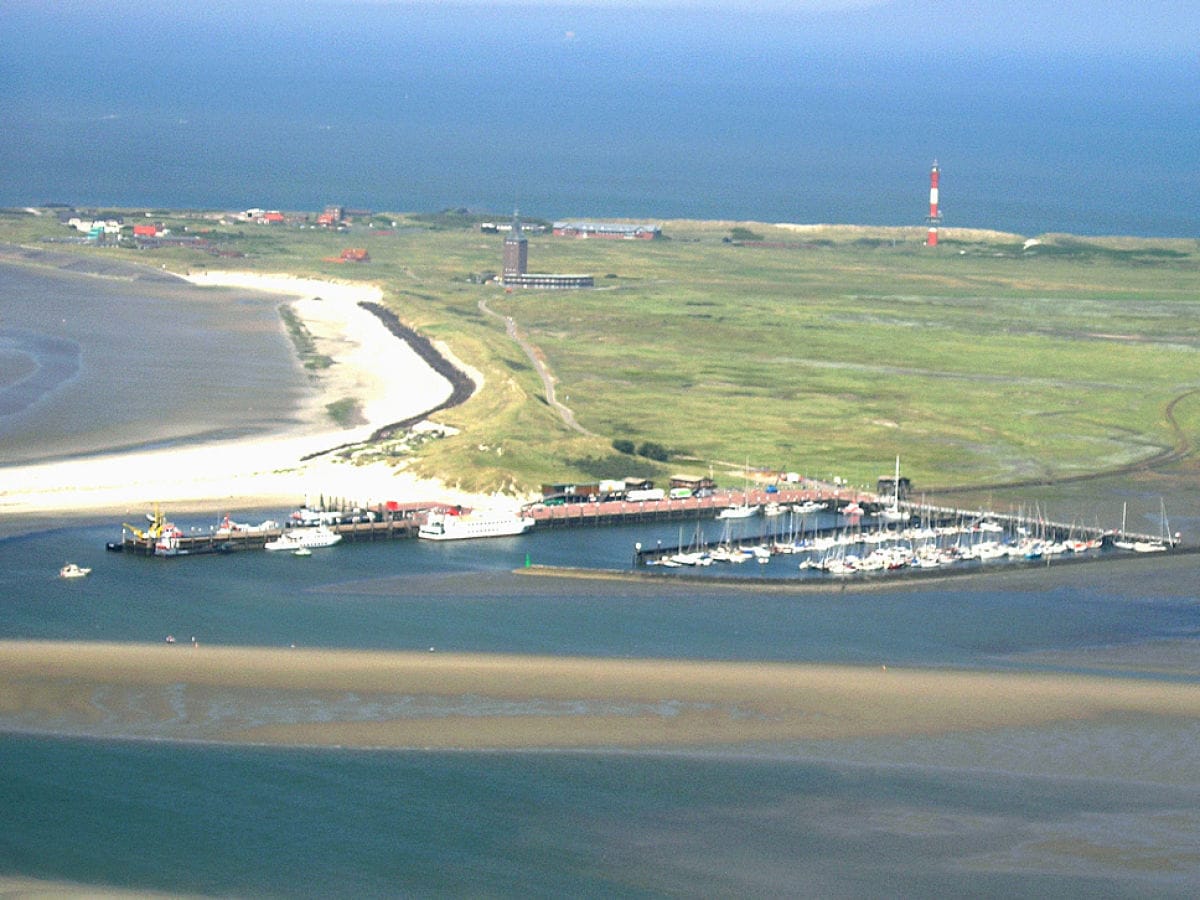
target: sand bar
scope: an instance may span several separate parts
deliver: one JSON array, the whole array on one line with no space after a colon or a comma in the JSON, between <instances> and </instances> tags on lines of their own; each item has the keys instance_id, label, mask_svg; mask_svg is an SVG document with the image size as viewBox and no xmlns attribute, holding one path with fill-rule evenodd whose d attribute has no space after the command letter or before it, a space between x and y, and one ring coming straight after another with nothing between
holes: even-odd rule
<instances>
[{"instance_id":1,"label":"sand bar","mask_svg":"<svg viewBox=\"0 0 1200 900\"><path fill-rule=\"evenodd\" d=\"M40 731L290 745L449 748L541 748L723 745L735 743L939 734L1124 716L1200 717L1200 687L1192 684L1106 677L770 663L639 660L459 654L90 643L0 642L0 728L12 731Z\"/></svg>"},{"instance_id":2,"label":"sand bar","mask_svg":"<svg viewBox=\"0 0 1200 900\"><path fill-rule=\"evenodd\" d=\"M42 513L142 512L153 502L192 508L268 507L293 505L307 494L321 493L367 502L449 499L477 506L478 498L452 495L439 482L417 479L385 465L353 466L325 457L304 461L311 454L367 439L377 429L431 410L449 396L451 385L358 303L381 301L381 289L367 284L342 284L277 275L229 272L208 272L187 277L193 284L260 291L296 298L293 307L323 352L335 361L315 379L313 398L300 417L308 424L277 434L160 449L111 454L5 469L0 498L0 517L16 517ZM350 397L359 401L363 421L351 427L338 427L325 413L326 404Z\"/></svg>"}]
</instances>

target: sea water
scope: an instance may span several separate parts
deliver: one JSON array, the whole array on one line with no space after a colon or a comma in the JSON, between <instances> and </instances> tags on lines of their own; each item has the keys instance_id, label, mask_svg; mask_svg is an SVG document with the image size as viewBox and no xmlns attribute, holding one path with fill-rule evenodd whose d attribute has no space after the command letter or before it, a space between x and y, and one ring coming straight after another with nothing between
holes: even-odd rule
<instances>
[{"instance_id":1,"label":"sea water","mask_svg":"<svg viewBox=\"0 0 1200 900\"><path fill-rule=\"evenodd\" d=\"M296 896L426 894L1194 895L1200 883L1193 848L1200 842L1197 722L1150 718L1006 728L982 733L769 744L692 751L488 752L294 750L190 743L186 723L153 723L149 729L101 719L87 728L13 718L0 721L0 875L183 893ZM464 544L411 541L345 544L306 557L255 552L166 560L110 553L103 546L121 533L116 519L0 539L0 638L769 661L1106 673L1133 672L1197 686L1200 602L1194 587L1194 557L1058 566L966 580L898 585L864 592L833 586L803 594L778 589L793 574L794 557L711 583L562 580L515 574L525 563L629 570L635 548L692 539L695 523L552 530ZM62 333L63 315L105 317L86 308L94 280L16 274L44 301L11 339L9 360L37 351L31 332L75 341L81 365L28 403L33 409L93 380L126 377L89 364L88 332ZM147 334L159 331L138 352L191 355L195 346L228 346L205 303L166 286L104 285L109 310L180 303L162 318L149 308ZM185 437L209 420L204 394L165 410L156 403L108 403L107 414L148 439L177 414ZM248 352L281 340L272 301L246 300ZM304 383L282 346L276 372L260 375L282 404ZM1113 515L1129 501L1139 522L1159 506L1110 484L1093 502ZM48 453L36 427L12 428L5 442ZM186 533L207 533L216 519L167 510ZM77 400L79 423L95 434L107 418ZM328 701L329 715L370 715L349 698ZM281 518L288 510L229 510L240 521ZM56 572L68 560L94 571L87 579L61 580ZM282 701L261 713L287 721ZM9 365L12 385L30 366ZM706 520L706 537L716 538L721 524Z\"/></svg>"},{"instance_id":2,"label":"sea water","mask_svg":"<svg viewBox=\"0 0 1200 900\"><path fill-rule=\"evenodd\" d=\"M59 741L15 737L0 742L5 792L18 823L0 838L6 868L49 878L71 877L90 884L228 896L941 896L1186 896L1196 883L1168 861L1189 857L1197 835L1195 796L1170 788L996 775L715 756L569 753L366 753Z\"/></svg>"},{"instance_id":3,"label":"sea water","mask_svg":"<svg viewBox=\"0 0 1200 900\"><path fill-rule=\"evenodd\" d=\"M108 451L159 447L201 439L265 433L299 425L297 408L312 395L279 320L279 297L259 292L195 288L179 279L120 264L107 264L103 276L0 263L0 479L5 465Z\"/></svg>"},{"instance_id":4,"label":"sea water","mask_svg":"<svg viewBox=\"0 0 1200 900\"><path fill-rule=\"evenodd\" d=\"M1165 38L1194 32L1194 15L1176 4L1177 30L1155 11L1114 26L1111 46L1064 8L1067 35L1031 24L1011 33L1024 16L996 10L993 33L971 35L985 9L946 10L932 20L919 4L858 4L820 18L780 9L661 9L669 4L499 4L468 7L448 4L334 3L253 5L195 4L145 19L96 6L18 4L6 18L5 115L14 139L0 143L0 171L21 174L0 186L0 203L319 210L327 203L394 211L463 207L552 218L636 217L923 226L928 210L929 165L941 164L941 210L946 227L994 228L1029 235L1057 232L1195 237L1200 231L1194 148L1200 144L1196 55L1176 38L1129 50L1125 38L1158 26Z\"/></svg>"},{"instance_id":5,"label":"sea water","mask_svg":"<svg viewBox=\"0 0 1200 900\"><path fill-rule=\"evenodd\" d=\"M945 224L1015 230L1193 236L1200 232L1192 150L1197 144L1195 57L1112 60L1101 55L982 55L929 49L901 59L810 44L803 29L781 28L774 38L727 19L721 29L683 18L667 35L596 12L498 8L450 18L404 4L355 4L350 18L317 4L260 33L241 16L178 24L92 9L65 31L30 7L10 11L4 97L13 140L0 143L0 167L9 174L0 202L318 209L328 202L395 210L463 206L555 216L679 217L890 224L923 223L930 161L941 158ZM109 887L224 895L443 895L1194 896L1200 888L1195 722L1142 720L996 730L980 734L678 752L387 752L194 745L166 732L151 739L0 733L0 874ZM168 633L210 644L475 651L1111 672L1172 662L1173 678L1195 684L1200 621L1192 558L1054 569L1010 579L797 594L725 584L566 582L512 575L524 562L627 567L634 542L672 541L675 528L560 531L465 546L415 542L343 545L305 559L263 553L160 561L104 553L120 525L110 520L0 540L0 637L161 642ZM177 335L206 336L214 321L186 304L163 307L131 283L80 285L2 270L4 296L36 296L42 320L1 319L0 388L12 389L43 359L55 377L6 395L8 415L26 416L3 435L4 462L251 427L291 404L301 387L285 347L255 336L243 354L226 334L201 366L171 364ZM105 329L111 308L141 311L103 365L81 336ZM267 416L213 395L233 374L255 398L275 390ZM55 575L67 559L95 569L89 578L68 583ZM242 368L265 353L272 372ZM215 523L178 515L187 530Z\"/></svg>"},{"instance_id":6,"label":"sea water","mask_svg":"<svg viewBox=\"0 0 1200 900\"><path fill-rule=\"evenodd\" d=\"M778 744L695 751L457 752L316 750L195 744L186 722L95 721L87 727L9 717L0 722L0 790L7 818L0 834L0 874L105 887L229 895L741 895L1018 894L1194 894L1200 880L1192 849L1200 839L1197 723L1153 718L1003 729L984 733ZM960 581L916 583L860 593L837 585L800 594L777 589L795 570L794 556L708 583L563 580L518 574L527 563L629 570L635 547L689 541L697 523L547 530L520 537L457 543L413 541L343 544L305 557L257 552L165 560L107 552L122 524L105 519L0 539L0 638L160 643L169 635L208 644L827 663L1108 673L1169 668L1171 680L1197 683L1200 607L1191 577L1194 557L1062 566ZM167 510L186 533L204 534L216 518ZM371 716L342 696L324 701L329 716ZM239 522L283 518L290 510L230 510ZM56 572L69 559L94 570L87 579L63 580ZM282 700L255 713L284 722L294 713ZM699 523L710 540L722 530L716 519ZM136 429L150 423L127 409Z\"/></svg>"},{"instance_id":7,"label":"sea water","mask_svg":"<svg viewBox=\"0 0 1200 900\"><path fill-rule=\"evenodd\" d=\"M134 741L96 727L99 736L7 733L0 737L0 791L8 811L0 842L0 874L174 892L284 896L436 894L549 895L579 894L826 895L965 893L982 896L1194 893L1200 881L1192 850L1200 838L1200 764L1192 751L1200 732L1197 722L1143 719L1002 729L984 733L766 745L704 751L452 752L319 750L198 745L170 726ZM104 522L0 540L0 637L161 642L169 632L201 643L706 659L1104 672L1153 668L1164 647L1176 654L1176 679L1196 683L1200 601L1184 584L1193 558L1072 566L1041 572L868 591L781 592L738 585L561 580L519 575L525 559L620 566L636 535L653 540L654 527L557 531L459 545L412 541L339 545L304 558L258 552L166 560L107 553L118 523ZM63 581L56 570L67 557L94 568L87 580ZM207 527L205 518L183 516L184 529Z\"/></svg>"}]
</instances>

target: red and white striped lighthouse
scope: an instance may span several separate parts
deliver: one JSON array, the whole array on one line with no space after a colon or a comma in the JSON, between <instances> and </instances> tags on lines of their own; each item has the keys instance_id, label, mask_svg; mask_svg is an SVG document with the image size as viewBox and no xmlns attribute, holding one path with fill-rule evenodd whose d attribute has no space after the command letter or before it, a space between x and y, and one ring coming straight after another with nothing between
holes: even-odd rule
<instances>
[{"instance_id":1,"label":"red and white striped lighthouse","mask_svg":"<svg viewBox=\"0 0 1200 900\"><path fill-rule=\"evenodd\" d=\"M938 226L941 220L939 209L939 168L936 159L932 166L930 178L930 209L928 219L928 227L927 246L933 247L937 245L938 239Z\"/></svg>"}]
</instances>

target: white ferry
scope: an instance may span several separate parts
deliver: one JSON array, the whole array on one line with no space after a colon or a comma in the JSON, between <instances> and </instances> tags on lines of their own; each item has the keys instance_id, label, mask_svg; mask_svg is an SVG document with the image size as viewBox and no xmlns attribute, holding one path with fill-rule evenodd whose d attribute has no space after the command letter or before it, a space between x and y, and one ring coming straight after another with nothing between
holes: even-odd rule
<instances>
[{"instance_id":1,"label":"white ferry","mask_svg":"<svg viewBox=\"0 0 1200 900\"><path fill-rule=\"evenodd\" d=\"M264 548L269 551L295 551L302 548L321 548L333 546L342 540L343 536L323 526L309 528L298 528L284 532L279 538L265 543Z\"/></svg>"},{"instance_id":2,"label":"white ferry","mask_svg":"<svg viewBox=\"0 0 1200 900\"><path fill-rule=\"evenodd\" d=\"M426 523L419 528L418 537L432 540L450 540L521 535L529 531L536 523L532 517L505 510L483 510L466 513L457 508L440 513L431 513Z\"/></svg>"}]
</instances>

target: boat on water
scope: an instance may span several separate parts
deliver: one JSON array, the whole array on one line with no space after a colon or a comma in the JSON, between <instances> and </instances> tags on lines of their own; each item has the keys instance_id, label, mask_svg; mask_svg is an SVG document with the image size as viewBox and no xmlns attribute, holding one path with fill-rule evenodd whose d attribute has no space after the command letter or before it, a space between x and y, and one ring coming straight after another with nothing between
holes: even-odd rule
<instances>
[{"instance_id":1,"label":"boat on water","mask_svg":"<svg viewBox=\"0 0 1200 900\"><path fill-rule=\"evenodd\" d=\"M1170 534L1164 511L1163 518L1162 532L1158 538L1141 539L1133 541L1130 548L1136 553L1147 553L1164 552L1175 547L1176 537Z\"/></svg>"},{"instance_id":2,"label":"boat on water","mask_svg":"<svg viewBox=\"0 0 1200 900\"><path fill-rule=\"evenodd\" d=\"M154 540L154 555L168 557L188 554L188 550L184 548L181 542L183 535L182 530L170 522L162 522L159 526L157 536Z\"/></svg>"},{"instance_id":3,"label":"boat on water","mask_svg":"<svg viewBox=\"0 0 1200 900\"><path fill-rule=\"evenodd\" d=\"M1119 532L1113 536L1112 542L1112 546L1117 549L1124 550L1133 550L1134 542L1128 538L1126 534L1127 501L1122 506L1121 526Z\"/></svg>"},{"instance_id":4,"label":"boat on water","mask_svg":"<svg viewBox=\"0 0 1200 900\"><path fill-rule=\"evenodd\" d=\"M856 501L850 501L847 505L841 508L840 513L843 517L850 518L860 517L865 514L865 509Z\"/></svg>"},{"instance_id":5,"label":"boat on water","mask_svg":"<svg viewBox=\"0 0 1200 900\"><path fill-rule=\"evenodd\" d=\"M908 515L900 507L900 457L896 456L895 473L893 481L893 491L891 503L877 512L876 516L879 521L893 523L901 522L908 519Z\"/></svg>"},{"instance_id":6,"label":"boat on water","mask_svg":"<svg viewBox=\"0 0 1200 900\"><path fill-rule=\"evenodd\" d=\"M508 510L484 510L465 512L459 506L439 513L432 513L418 531L419 538L431 540L450 540L492 537L514 536L526 533L535 525L535 518Z\"/></svg>"},{"instance_id":7,"label":"boat on water","mask_svg":"<svg viewBox=\"0 0 1200 900\"><path fill-rule=\"evenodd\" d=\"M312 555L312 550L305 546L301 546L293 551L293 555L299 557L306 557Z\"/></svg>"},{"instance_id":8,"label":"boat on water","mask_svg":"<svg viewBox=\"0 0 1200 900\"><path fill-rule=\"evenodd\" d=\"M760 509L759 505L750 505L744 504L724 508L718 513L716 518L722 520L750 518L759 513Z\"/></svg>"},{"instance_id":9,"label":"boat on water","mask_svg":"<svg viewBox=\"0 0 1200 900\"><path fill-rule=\"evenodd\" d=\"M1134 552L1141 553L1164 552L1167 550L1167 545L1163 541L1157 540L1151 540L1149 541L1136 541L1132 543L1131 548Z\"/></svg>"},{"instance_id":10,"label":"boat on water","mask_svg":"<svg viewBox=\"0 0 1200 900\"><path fill-rule=\"evenodd\" d=\"M216 527L214 533L219 535L251 534L272 531L279 528L279 523L273 520L266 520L257 525L235 522L229 515L225 515L222 520Z\"/></svg>"},{"instance_id":11,"label":"boat on water","mask_svg":"<svg viewBox=\"0 0 1200 900\"><path fill-rule=\"evenodd\" d=\"M68 579L81 578L89 575L92 570L90 567L81 567L74 563L66 563L59 571L59 577Z\"/></svg>"},{"instance_id":12,"label":"boat on water","mask_svg":"<svg viewBox=\"0 0 1200 900\"><path fill-rule=\"evenodd\" d=\"M1164 552L1169 549L1173 549L1179 541L1179 535L1171 533L1165 507L1165 501L1160 497L1160 534L1157 539L1151 538L1131 539L1125 532L1127 507L1123 504L1121 531L1111 542L1116 549L1129 550L1138 553L1151 553Z\"/></svg>"},{"instance_id":13,"label":"boat on water","mask_svg":"<svg viewBox=\"0 0 1200 900\"><path fill-rule=\"evenodd\" d=\"M265 543L264 548L269 551L296 551L302 549L313 549L333 546L342 540L343 536L322 525L309 528L297 528L284 532L279 538Z\"/></svg>"}]
</instances>

